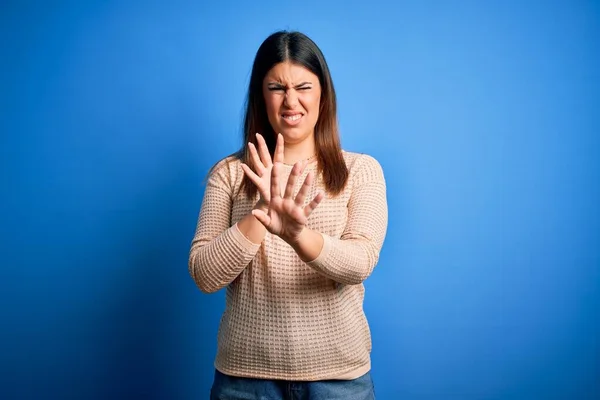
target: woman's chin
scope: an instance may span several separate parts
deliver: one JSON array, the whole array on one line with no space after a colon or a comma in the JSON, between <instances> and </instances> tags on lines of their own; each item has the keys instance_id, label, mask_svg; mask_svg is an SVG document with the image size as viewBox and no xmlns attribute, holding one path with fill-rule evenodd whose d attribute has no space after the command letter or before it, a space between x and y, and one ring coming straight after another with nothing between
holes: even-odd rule
<instances>
[{"instance_id":1,"label":"woman's chin","mask_svg":"<svg viewBox=\"0 0 600 400\"><path fill-rule=\"evenodd\" d=\"M292 129L288 128L284 128L279 131L283 136L286 142L300 142L313 136L304 130L293 128Z\"/></svg>"}]
</instances>

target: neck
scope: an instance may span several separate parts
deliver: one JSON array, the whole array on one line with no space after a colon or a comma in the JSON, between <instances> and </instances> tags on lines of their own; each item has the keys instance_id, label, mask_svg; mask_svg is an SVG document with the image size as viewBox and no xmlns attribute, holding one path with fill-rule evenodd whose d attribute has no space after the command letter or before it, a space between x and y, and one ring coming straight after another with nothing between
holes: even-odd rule
<instances>
[{"instance_id":1,"label":"neck","mask_svg":"<svg viewBox=\"0 0 600 400\"><path fill-rule=\"evenodd\" d=\"M313 141L305 141L309 143L290 144L286 143L284 149L284 164L292 165L299 161L308 160L313 160L316 155L316 150Z\"/></svg>"}]
</instances>

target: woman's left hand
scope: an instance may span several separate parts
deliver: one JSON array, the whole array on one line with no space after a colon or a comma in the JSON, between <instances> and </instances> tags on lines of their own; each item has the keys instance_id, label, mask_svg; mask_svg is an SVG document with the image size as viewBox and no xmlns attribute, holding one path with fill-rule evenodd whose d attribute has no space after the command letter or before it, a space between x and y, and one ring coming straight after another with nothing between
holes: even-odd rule
<instances>
[{"instance_id":1,"label":"woman's left hand","mask_svg":"<svg viewBox=\"0 0 600 400\"><path fill-rule=\"evenodd\" d=\"M299 191L295 197L293 195L294 188L299 177L302 173L307 165L307 161L300 161L295 164L288 179L283 196L282 197L279 181L280 170L282 166L279 162L273 164L271 182L271 193L268 213L258 209L252 211L253 215L263 224L270 233L277 235L287 242L293 244L297 241L305 227L309 216L312 212L320 203L324 196L322 192L318 193L308 205L304 206L306 196L314 179L312 171L308 174Z\"/></svg>"}]
</instances>

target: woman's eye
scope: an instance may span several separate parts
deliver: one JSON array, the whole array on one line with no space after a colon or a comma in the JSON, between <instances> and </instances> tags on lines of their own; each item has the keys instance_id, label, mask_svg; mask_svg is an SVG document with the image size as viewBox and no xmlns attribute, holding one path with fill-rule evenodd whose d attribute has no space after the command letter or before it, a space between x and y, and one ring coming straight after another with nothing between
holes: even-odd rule
<instances>
[{"instance_id":1,"label":"woman's eye","mask_svg":"<svg viewBox=\"0 0 600 400\"><path fill-rule=\"evenodd\" d=\"M311 87L301 87L297 89L302 91L311 89Z\"/></svg>"}]
</instances>

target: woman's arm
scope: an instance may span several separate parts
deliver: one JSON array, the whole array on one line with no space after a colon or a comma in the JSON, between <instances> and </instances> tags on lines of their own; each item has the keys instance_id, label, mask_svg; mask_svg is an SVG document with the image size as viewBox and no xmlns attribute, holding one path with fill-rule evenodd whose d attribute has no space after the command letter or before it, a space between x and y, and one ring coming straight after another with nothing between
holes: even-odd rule
<instances>
[{"instance_id":1,"label":"woman's arm","mask_svg":"<svg viewBox=\"0 0 600 400\"><path fill-rule=\"evenodd\" d=\"M381 166L373 157L363 155L356 162L351 172L351 193L348 205L348 221L343 233L339 239L306 228L307 219L323 199L323 194L319 193L307 206L302 205L314 178L312 172L308 174L298 194L294 197L292 191L306 164L300 161L292 169L283 196L279 187L278 166L273 167L271 182L271 199L268 211L252 211L257 219L273 234L277 235L293 247L299 257L311 267L323 275L343 284L359 284L369 276L377 263L386 233L388 217L385 180Z\"/></svg>"},{"instance_id":2,"label":"woman's arm","mask_svg":"<svg viewBox=\"0 0 600 400\"><path fill-rule=\"evenodd\" d=\"M230 225L230 219L232 204L232 186L227 165L215 168L207 183L195 235L193 239L189 256L189 272L199 289L206 293L215 292L231 283L247 266L252 260L259 249L265 230L252 214L246 215L238 224Z\"/></svg>"},{"instance_id":3,"label":"woman's arm","mask_svg":"<svg viewBox=\"0 0 600 400\"><path fill-rule=\"evenodd\" d=\"M362 282L370 275L378 261L381 248L383 244L387 229L388 215L385 180L381 166L373 157L363 155L358 162L356 174L353 178L352 191L348 206L348 221L343 233L339 239L310 230L305 228L299 236L296 242L290 243L300 257L311 267L323 275L343 284L358 284Z\"/></svg>"},{"instance_id":4,"label":"woman's arm","mask_svg":"<svg viewBox=\"0 0 600 400\"><path fill-rule=\"evenodd\" d=\"M189 271L197 285L203 292L212 293L229 284L242 272L255 256L266 233L266 228L252 213L247 215L237 223L230 227L233 186L229 165L225 163L214 170L208 181L195 235L192 244L189 260ZM247 144L252 160L252 167L241 163L240 167L245 175L255 184L260 195L259 199L252 212L265 212L269 209L271 179L273 163L283 161L284 142L282 134L278 134L273 161L270 155L265 141L261 134L257 134L258 149L251 143Z\"/></svg>"}]
</instances>

